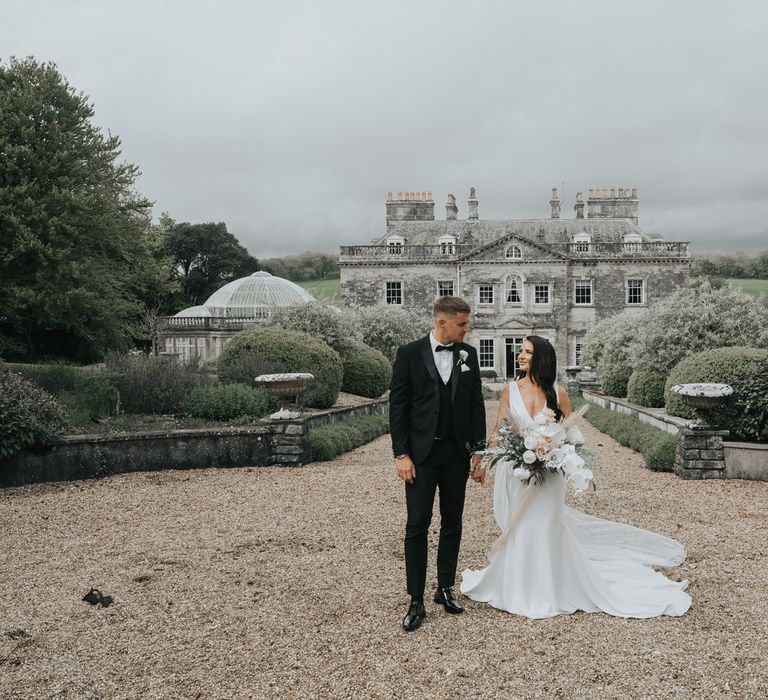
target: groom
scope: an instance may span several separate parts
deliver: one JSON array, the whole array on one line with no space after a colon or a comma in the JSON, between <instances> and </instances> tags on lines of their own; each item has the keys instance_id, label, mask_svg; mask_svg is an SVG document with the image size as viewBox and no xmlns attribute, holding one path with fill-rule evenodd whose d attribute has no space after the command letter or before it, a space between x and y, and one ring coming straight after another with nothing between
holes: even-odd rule
<instances>
[{"instance_id":1,"label":"groom","mask_svg":"<svg viewBox=\"0 0 768 700\"><path fill-rule=\"evenodd\" d=\"M405 556L407 587L412 602L402 624L406 632L417 629L426 615L423 600L426 581L428 532L431 521L435 491L439 489L441 525L437 558L437 589L433 600L450 613L462 613L463 608L453 594L462 527L462 518L467 478L474 475L482 455L474 452L483 448L485 441L485 411L476 349L462 342L469 329L470 306L459 297L445 296L438 299L433 306L434 328L429 335L399 348L395 360L390 390L390 429L397 474L405 483L407 518L405 537Z\"/></svg>"}]
</instances>

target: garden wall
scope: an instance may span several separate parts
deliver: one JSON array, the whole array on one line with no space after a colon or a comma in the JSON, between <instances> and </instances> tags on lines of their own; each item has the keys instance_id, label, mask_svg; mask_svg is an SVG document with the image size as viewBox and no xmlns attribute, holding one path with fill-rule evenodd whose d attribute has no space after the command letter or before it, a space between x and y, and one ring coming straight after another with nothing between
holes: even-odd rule
<instances>
[{"instance_id":1,"label":"garden wall","mask_svg":"<svg viewBox=\"0 0 768 700\"><path fill-rule=\"evenodd\" d=\"M726 439L722 441L724 468L722 474L724 478L768 481L768 444L731 441ZM673 434L677 434L679 429L688 427L689 421L675 416L669 416L664 410L638 406L625 400L607 396L583 389L581 393L585 400L616 412L632 416L641 421L652 425Z\"/></svg>"},{"instance_id":2,"label":"garden wall","mask_svg":"<svg viewBox=\"0 0 768 700\"><path fill-rule=\"evenodd\" d=\"M225 428L184 430L165 432L149 432L120 435L89 435L65 436L43 449L22 451L0 465L0 485L9 486L41 482L91 478L126 472L176 469L284 465L299 466L310 461L308 438L309 430L317 426L331 424L353 417L388 413L387 397L367 401L356 406L333 408L288 420L259 420L248 426Z\"/></svg>"}]
</instances>

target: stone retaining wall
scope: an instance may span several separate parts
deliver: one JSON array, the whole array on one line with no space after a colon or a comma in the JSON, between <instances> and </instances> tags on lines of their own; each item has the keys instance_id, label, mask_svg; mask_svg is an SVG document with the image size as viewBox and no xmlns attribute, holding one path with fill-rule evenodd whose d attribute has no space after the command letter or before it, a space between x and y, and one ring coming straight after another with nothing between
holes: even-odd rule
<instances>
[{"instance_id":1,"label":"stone retaining wall","mask_svg":"<svg viewBox=\"0 0 768 700\"><path fill-rule=\"evenodd\" d=\"M593 392L582 388L581 393L585 400L605 408L627 415L677 436L676 473L683 478L691 479L714 478L759 480L768 481L768 444L727 441L728 431L711 430L706 432L689 430L689 421L675 416L668 415L664 410L638 406L625 400Z\"/></svg>"},{"instance_id":2,"label":"stone retaining wall","mask_svg":"<svg viewBox=\"0 0 768 700\"><path fill-rule=\"evenodd\" d=\"M388 413L388 399L384 397L351 407L333 408L290 420L261 420L242 427L149 432L119 435L87 435L65 436L43 449L23 451L0 464L0 486L12 486L40 482L91 478L126 472L171 469L284 465L299 466L310 461L308 434L316 426L336 423L351 417Z\"/></svg>"}]
</instances>

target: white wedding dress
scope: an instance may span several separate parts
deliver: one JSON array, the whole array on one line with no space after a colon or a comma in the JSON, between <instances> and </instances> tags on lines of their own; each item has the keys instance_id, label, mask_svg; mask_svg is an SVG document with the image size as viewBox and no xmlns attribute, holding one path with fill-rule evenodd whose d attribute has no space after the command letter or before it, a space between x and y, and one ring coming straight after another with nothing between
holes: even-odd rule
<instances>
[{"instance_id":1,"label":"white wedding dress","mask_svg":"<svg viewBox=\"0 0 768 700\"><path fill-rule=\"evenodd\" d=\"M688 582L673 582L650 567L679 565L685 558L684 548L675 540L637 528L589 516L565 505L566 480L560 473L549 473L542 486L526 484L512 474L514 463L500 461L496 466L493 500L495 518L503 533L509 529L506 538L491 552L489 566L479 571L465 570L462 574L461 592L471 598L528 618L545 618L577 611L602 612L625 618L648 618L662 615L681 616L690 608L692 598L684 591ZM528 414L516 383L509 382L510 411L529 424L535 423Z\"/></svg>"}]
</instances>

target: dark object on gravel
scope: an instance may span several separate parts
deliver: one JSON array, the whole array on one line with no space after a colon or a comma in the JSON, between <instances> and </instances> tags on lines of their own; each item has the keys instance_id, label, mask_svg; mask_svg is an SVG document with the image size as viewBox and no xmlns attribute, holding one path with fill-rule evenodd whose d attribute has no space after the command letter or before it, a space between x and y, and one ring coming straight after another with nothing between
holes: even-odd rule
<instances>
[{"instance_id":1,"label":"dark object on gravel","mask_svg":"<svg viewBox=\"0 0 768 700\"><path fill-rule=\"evenodd\" d=\"M112 596L104 595L96 588L91 588L89 592L84 596L82 600L91 604L92 605L101 604L103 608L109 606L113 601Z\"/></svg>"}]
</instances>

